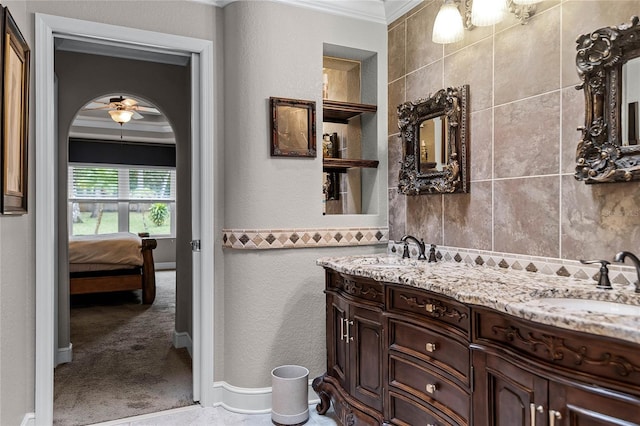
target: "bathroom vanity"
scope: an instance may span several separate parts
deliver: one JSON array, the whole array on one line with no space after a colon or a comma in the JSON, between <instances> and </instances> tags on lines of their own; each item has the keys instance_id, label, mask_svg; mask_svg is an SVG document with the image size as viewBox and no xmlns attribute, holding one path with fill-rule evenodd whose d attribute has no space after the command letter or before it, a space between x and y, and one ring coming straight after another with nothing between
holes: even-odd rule
<instances>
[{"instance_id":1,"label":"bathroom vanity","mask_svg":"<svg viewBox=\"0 0 640 426\"><path fill-rule=\"evenodd\" d=\"M317 411L325 414L331 403L343 425L425 425L640 425L640 296L627 289L597 290L594 283L567 278L447 262L434 264L394 257L352 257L318 259L326 271L327 372L313 381L313 388L322 398ZM593 310L574 303L575 299L591 299Z\"/></svg>"}]
</instances>

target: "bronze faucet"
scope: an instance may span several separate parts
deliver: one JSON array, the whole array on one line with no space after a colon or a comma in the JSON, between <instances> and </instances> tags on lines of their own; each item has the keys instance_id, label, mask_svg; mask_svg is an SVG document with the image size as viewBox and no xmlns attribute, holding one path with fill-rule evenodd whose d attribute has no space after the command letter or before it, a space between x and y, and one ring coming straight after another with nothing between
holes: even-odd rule
<instances>
[{"instance_id":1,"label":"bronze faucet","mask_svg":"<svg viewBox=\"0 0 640 426\"><path fill-rule=\"evenodd\" d=\"M419 250L419 254L418 259L421 260L426 260L425 249L425 243L423 239L419 240L415 237L411 235L406 235L401 238L401 240L404 244L404 249L402 258L409 258L409 252L407 240L411 240L415 242L418 246Z\"/></svg>"},{"instance_id":2,"label":"bronze faucet","mask_svg":"<svg viewBox=\"0 0 640 426\"><path fill-rule=\"evenodd\" d=\"M634 282L635 288L635 292L640 294L640 259L632 253L626 251L622 251L615 255L614 261L618 262L623 263L626 257L630 258L634 264L636 269L638 279Z\"/></svg>"}]
</instances>

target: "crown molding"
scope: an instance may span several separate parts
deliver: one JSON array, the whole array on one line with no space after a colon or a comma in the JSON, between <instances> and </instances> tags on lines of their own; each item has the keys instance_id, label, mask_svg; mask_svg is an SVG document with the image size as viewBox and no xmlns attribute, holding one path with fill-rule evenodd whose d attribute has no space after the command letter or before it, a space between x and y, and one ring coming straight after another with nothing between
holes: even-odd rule
<instances>
[{"instance_id":1,"label":"crown molding","mask_svg":"<svg viewBox=\"0 0 640 426\"><path fill-rule=\"evenodd\" d=\"M345 16L368 21L387 25L404 14L424 0L340 0L273 0L281 3L285 3L293 6L306 8L342 16ZM247 1L245 0L190 0L197 2L208 4L222 8L231 3L237 1Z\"/></svg>"}]
</instances>

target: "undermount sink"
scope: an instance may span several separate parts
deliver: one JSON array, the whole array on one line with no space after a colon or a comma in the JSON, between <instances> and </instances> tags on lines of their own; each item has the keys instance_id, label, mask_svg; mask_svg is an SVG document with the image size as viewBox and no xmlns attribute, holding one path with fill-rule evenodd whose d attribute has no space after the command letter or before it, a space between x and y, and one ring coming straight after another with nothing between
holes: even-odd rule
<instances>
[{"instance_id":1,"label":"undermount sink","mask_svg":"<svg viewBox=\"0 0 640 426\"><path fill-rule=\"evenodd\" d=\"M527 305L534 306L562 308L569 310L604 314L621 315L635 315L640 316L640 306L606 301L570 298L541 298L527 302Z\"/></svg>"}]
</instances>

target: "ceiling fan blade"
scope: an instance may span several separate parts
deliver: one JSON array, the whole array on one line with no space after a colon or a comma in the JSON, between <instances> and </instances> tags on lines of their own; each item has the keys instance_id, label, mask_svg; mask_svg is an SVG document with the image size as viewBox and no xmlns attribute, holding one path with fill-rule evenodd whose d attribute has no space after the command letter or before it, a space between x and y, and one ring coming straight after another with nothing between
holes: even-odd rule
<instances>
[{"instance_id":1,"label":"ceiling fan blade","mask_svg":"<svg viewBox=\"0 0 640 426\"><path fill-rule=\"evenodd\" d=\"M126 106L129 107L131 107L137 105L138 102L135 100L131 98L128 98L121 100L121 103Z\"/></svg>"},{"instance_id":2,"label":"ceiling fan blade","mask_svg":"<svg viewBox=\"0 0 640 426\"><path fill-rule=\"evenodd\" d=\"M150 114L156 115L160 115L160 111L157 109L152 107L140 106L136 106L135 110Z\"/></svg>"},{"instance_id":3,"label":"ceiling fan blade","mask_svg":"<svg viewBox=\"0 0 640 426\"><path fill-rule=\"evenodd\" d=\"M140 119L144 118L143 115L134 110L132 111L133 113L132 118L135 119Z\"/></svg>"}]
</instances>

